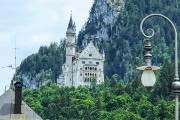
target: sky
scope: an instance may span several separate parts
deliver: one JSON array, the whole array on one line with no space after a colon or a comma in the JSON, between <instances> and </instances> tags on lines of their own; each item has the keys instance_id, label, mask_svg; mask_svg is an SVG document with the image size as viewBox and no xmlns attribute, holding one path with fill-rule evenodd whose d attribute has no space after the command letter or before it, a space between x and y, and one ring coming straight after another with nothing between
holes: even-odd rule
<instances>
[{"instance_id":1,"label":"sky","mask_svg":"<svg viewBox=\"0 0 180 120\"><path fill-rule=\"evenodd\" d=\"M16 70L12 69L15 67L15 49L16 47L16 64L18 67L25 58L34 53L37 53L40 46L45 45L49 46L51 42L55 42L59 43L61 38L64 38L71 12L72 10L72 17L76 24L77 33L82 27L88 18L90 9L94 0L0 0L0 96L5 90L5 85L8 90L11 79ZM12 65L12 68L7 66Z\"/></svg>"}]
</instances>

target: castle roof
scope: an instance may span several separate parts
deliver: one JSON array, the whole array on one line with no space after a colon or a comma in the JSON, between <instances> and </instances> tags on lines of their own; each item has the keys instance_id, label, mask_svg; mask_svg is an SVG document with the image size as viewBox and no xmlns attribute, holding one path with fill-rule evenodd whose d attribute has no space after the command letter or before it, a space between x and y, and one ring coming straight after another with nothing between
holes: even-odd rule
<instances>
[{"instance_id":1,"label":"castle roof","mask_svg":"<svg viewBox=\"0 0 180 120\"><path fill-rule=\"evenodd\" d=\"M21 119L22 120L42 120L42 118L35 113L23 100L22 103L21 107L22 111L22 114L14 114L14 106L15 96L15 92L11 89L8 90L3 94L0 96L0 120L11 120L9 119L17 120Z\"/></svg>"},{"instance_id":2,"label":"castle roof","mask_svg":"<svg viewBox=\"0 0 180 120\"><path fill-rule=\"evenodd\" d=\"M73 22L72 15L72 14L71 12L70 19L68 24L68 28L66 29L71 29L75 30L76 28L75 22Z\"/></svg>"},{"instance_id":3,"label":"castle roof","mask_svg":"<svg viewBox=\"0 0 180 120\"><path fill-rule=\"evenodd\" d=\"M73 23L72 16L71 14L68 26L68 29L73 29Z\"/></svg>"},{"instance_id":4,"label":"castle roof","mask_svg":"<svg viewBox=\"0 0 180 120\"><path fill-rule=\"evenodd\" d=\"M101 55L99 51L96 47L95 47L92 41L90 41L90 42L79 54L79 58L90 58L94 59L92 58L97 59L103 59L102 53Z\"/></svg>"}]
</instances>

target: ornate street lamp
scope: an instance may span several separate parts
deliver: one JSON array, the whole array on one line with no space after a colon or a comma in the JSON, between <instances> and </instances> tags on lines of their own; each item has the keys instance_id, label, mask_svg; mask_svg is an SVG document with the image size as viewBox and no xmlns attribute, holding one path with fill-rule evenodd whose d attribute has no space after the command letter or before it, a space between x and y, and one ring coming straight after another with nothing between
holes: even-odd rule
<instances>
[{"instance_id":1,"label":"ornate street lamp","mask_svg":"<svg viewBox=\"0 0 180 120\"><path fill-rule=\"evenodd\" d=\"M173 81L172 86L173 92L175 96L175 120L179 120L179 110L178 105L180 89L180 85L178 73L178 60L177 37L177 33L176 29L174 25L171 21L170 19L165 16L161 14L151 14L147 16L142 20L140 25L140 29L143 35L146 39L146 43L147 42L145 46L146 54L144 55L145 59L145 62L146 64L147 65L136 68L139 70L143 70L143 73L141 79L143 85L148 88L152 88L155 83L156 80L155 75L153 71L159 69L159 67L151 65L151 58L152 56L150 52L152 49L151 43L149 39L154 36L154 30L152 29L148 29L147 32L150 35L146 35L143 30L143 24L145 20L149 18L154 16L161 17L168 21L173 28L175 36L174 35L175 43L175 70L174 83Z\"/></svg>"}]
</instances>

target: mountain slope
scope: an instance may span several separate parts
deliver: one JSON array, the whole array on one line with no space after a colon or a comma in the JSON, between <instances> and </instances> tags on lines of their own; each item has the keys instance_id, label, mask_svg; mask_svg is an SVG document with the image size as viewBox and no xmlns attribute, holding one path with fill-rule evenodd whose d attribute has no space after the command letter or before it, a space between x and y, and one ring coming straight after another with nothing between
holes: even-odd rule
<instances>
[{"instance_id":1,"label":"mountain slope","mask_svg":"<svg viewBox=\"0 0 180 120\"><path fill-rule=\"evenodd\" d=\"M143 58L144 52L143 47L144 43L144 39L140 31L139 26L142 19L149 14L154 13L160 13L165 15L174 22L179 32L180 28L180 21L179 23L180 15L180 1L174 0L170 1L166 0L156 0L152 1L142 0L94 0L93 6L92 6L89 17L86 23L81 30L78 35L77 43L79 51L81 49L93 38L93 42L98 46L101 51L104 50L106 55L105 68L105 77L111 77L114 75L120 80L126 82L131 81L140 74L135 70L137 66L141 66L144 62ZM36 87L48 80L55 82L57 78L61 71L61 66L64 61L65 51L65 42L59 45L50 45L50 49L45 46L40 48L40 51L36 54L30 56L23 61L18 70L17 75L20 80L24 82L26 86L31 87ZM152 52L153 56L152 61L154 65L162 66L165 62L171 62L174 58L174 45L173 36L174 34L168 22L160 18L155 17L147 20L145 24L145 28L153 27L156 33L152 40L153 48ZM41 51L46 50L46 53Z\"/></svg>"},{"instance_id":2,"label":"mountain slope","mask_svg":"<svg viewBox=\"0 0 180 120\"><path fill-rule=\"evenodd\" d=\"M55 84L58 77L61 72L61 67L64 62L65 56L65 42L63 39L60 45L59 45L56 43L51 43L51 45L47 47L48 46L41 46L38 52L38 53L30 55L24 60L22 62L20 66L17 71L17 77L16 79L20 80L24 85L25 86L29 88L36 88L42 85L48 85L52 83L53 81Z\"/></svg>"},{"instance_id":3,"label":"mountain slope","mask_svg":"<svg viewBox=\"0 0 180 120\"><path fill-rule=\"evenodd\" d=\"M147 15L151 13L160 13L165 15L170 18L173 22L177 24L177 28L179 31L179 24L178 20L180 16L180 10L178 6L180 2L175 0L171 1L172 2L161 0L156 1L134 0L121 0L111 1L114 6L112 7L109 3L110 0L105 0L104 2L100 0L95 0L91 10L89 19L84 27L80 32L78 36L78 44L80 47L84 46L89 37L97 37L96 42L100 49L104 49L106 54L105 75L110 77L114 74L118 74L120 79L124 81L131 81L137 74L136 67L143 64L143 54L144 56L143 45L144 45L143 40L144 39L140 31L139 25L142 19ZM152 38L153 48L153 56L153 64L160 65L166 62L170 62L173 57L173 32L170 27L167 21L165 21L161 18L152 18L145 23L145 28L150 27L154 27L157 34ZM119 11L117 13L113 8L119 8ZM103 11L108 11L109 14L107 14ZM106 8L106 10L103 9Z\"/></svg>"}]
</instances>

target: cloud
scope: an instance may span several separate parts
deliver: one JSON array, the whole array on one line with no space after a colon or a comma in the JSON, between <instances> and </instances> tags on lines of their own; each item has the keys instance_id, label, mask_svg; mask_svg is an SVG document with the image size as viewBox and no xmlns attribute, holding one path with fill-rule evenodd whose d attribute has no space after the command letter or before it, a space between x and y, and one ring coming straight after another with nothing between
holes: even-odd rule
<instances>
[{"instance_id":1,"label":"cloud","mask_svg":"<svg viewBox=\"0 0 180 120\"><path fill-rule=\"evenodd\" d=\"M10 42L11 38L11 34L7 32L0 32L0 47L4 47L5 46Z\"/></svg>"},{"instance_id":2,"label":"cloud","mask_svg":"<svg viewBox=\"0 0 180 120\"><path fill-rule=\"evenodd\" d=\"M17 51L17 66L20 65L21 61L31 54L36 53L41 45L48 45L54 41L59 43L60 39L65 37L65 35L70 16L71 10L73 14L73 19L76 23L77 29L77 33L81 28L84 24L88 17L89 11L92 4L93 0L0 0L0 58L1 56L0 63L1 64L0 69L1 75L0 82L3 84L0 84L0 95L2 94L5 85L9 85L14 72L11 68L2 68L1 66L6 66L10 64L14 65L14 55L15 39L16 43Z\"/></svg>"},{"instance_id":3,"label":"cloud","mask_svg":"<svg viewBox=\"0 0 180 120\"><path fill-rule=\"evenodd\" d=\"M46 34L41 34L39 35L35 35L31 37L33 38L30 38L30 43L33 44L38 44L39 45L43 43L47 43L51 42L50 39L50 35Z\"/></svg>"}]
</instances>

